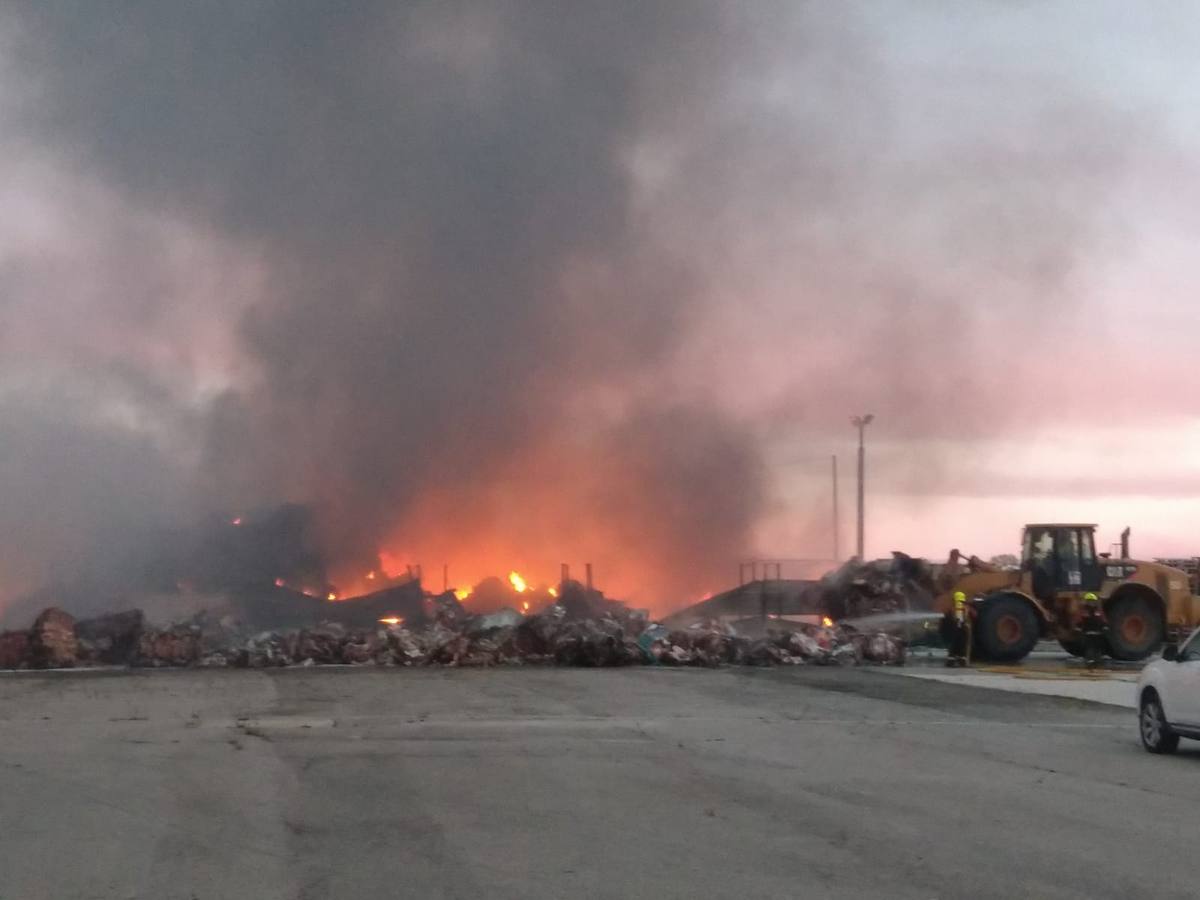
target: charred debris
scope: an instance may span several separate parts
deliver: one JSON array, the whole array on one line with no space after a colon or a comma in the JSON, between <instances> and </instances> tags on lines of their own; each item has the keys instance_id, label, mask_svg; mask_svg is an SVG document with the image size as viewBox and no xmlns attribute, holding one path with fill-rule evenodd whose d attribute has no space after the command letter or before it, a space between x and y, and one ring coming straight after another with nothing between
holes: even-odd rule
<instances>
[{"instance_id":1,"label":"charred debris","mask_svg":"<svg viewBox=\"0 0 1200 900\"><path fill-rule=\"evenodd\" d=\"M742 630L720 616L694 616L691 622L657 621L574 580L563 584L554 603L532 613L506 607L485 615L475 614L451 592L429 593L415 580L360 598L332 603L289 591L232 597L223 605L167 626L154 625L140 609L78 620L59 608L45 609L28 629L0 633L0 669L49 669L99 666L249 668L333 665L378 666L511 666L530 665L594 667L641 665L695 666L903 664L906 650L904 638L881 629L865 630L824 616L767 619L755 630Z\"/></svg>"}]
</instances>

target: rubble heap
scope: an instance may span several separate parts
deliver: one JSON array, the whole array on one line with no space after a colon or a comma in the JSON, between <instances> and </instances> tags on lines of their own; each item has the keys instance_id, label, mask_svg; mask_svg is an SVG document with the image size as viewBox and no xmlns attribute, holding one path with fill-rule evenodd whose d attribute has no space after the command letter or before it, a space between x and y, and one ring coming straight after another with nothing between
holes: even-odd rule
<instances>
[{"instance_id":1,"label":"rubble heap","mask_svg":"<svg viewBox=\"0 0 1200 900\"><path fill-rule=\"evenodd\" d=\"M35 666L42 668L60 668L73 666L78 658L79 647L74 618L60 609L50 608L41 613L35 621L29 634L29 650L31 659Z\"/></svg>"},{"instance_id":2,"label":"rubble heap","mask_svg":"<svg viewBox=\"0 0 1200 900\"><path fill-rule=\"evenodd\" d=\"M867 617L875 615L931 609L938 590L937 568L926 561L895 551L891 560L864 562L854 559L824 577L820 583L820 607L835 619Z\"/></svg>"},{"instance_id":3,"label":"rubble heap","mask_svg":"<svg viewBox=\"0 0 1200 900\"><path fill-rule=\"evenodd\" d=\"M905 644L896 637L881 633L861 633L847 626L790 625L754 639L739 635L731 627L709 622L674 631L601 596L574 592L566 601L529 616L508 608L489 615L471 615L450 593L428 598L421 621L356 628L332 621L309 627L248 633L238 621L203 614L168 628L151 628L139 610L77 622L58 608L44 611L31 631L0 633L0 668L44 668L102 664L138 667L238 667L249 668L328 665L435 666L553 665L583 667L606 667L649 664L670 666L904 664Z\"/></svg>"}]
</instances>

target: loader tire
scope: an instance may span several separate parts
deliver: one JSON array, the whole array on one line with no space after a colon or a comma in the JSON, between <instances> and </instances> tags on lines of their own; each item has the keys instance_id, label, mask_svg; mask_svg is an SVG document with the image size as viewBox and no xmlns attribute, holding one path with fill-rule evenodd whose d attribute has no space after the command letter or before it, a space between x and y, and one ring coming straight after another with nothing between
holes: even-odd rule
<instances>
[{"instance_id":1,"label":"loader tire","mask_svg":"<svg viewBox=\"0 0 1200 900\"><path fill-rule=\"evenodd\" d=\"M1108 641L1112 656L1120 660L1137 661L1148 657L1162 644L1164 637L1163 622L1160 612L1149 598L1139 594L1118 595L1109 605L1106 611L1108 622Z\"/></svg>"},{"instance_id":2,"label":"loader tire","mask_svg":"<svg viewBox=\"0 0 1200 900\"><path fill-rule=\"evenodd\" d=\"M1013 662L1025 658L1032 650L1038 641L1040 631L1037 617L1029 603L1019 597L1001 594L988 598L983 602L975 625L976 639L980 658L996 662Z\"/></svg>"},{"instance_id":3,"label":"loader tire","mask_svg":"<svg viewBox=\"0 0 1200 900\"><path fill-rule=\"evenodd\" d=\"M1083 641L1078 639L1064 639L1060 638L1059 641L1061 647L1069 654L1074 657L1082 657L1084 654L1084 648Z\"/></svg>"}]
</instances>

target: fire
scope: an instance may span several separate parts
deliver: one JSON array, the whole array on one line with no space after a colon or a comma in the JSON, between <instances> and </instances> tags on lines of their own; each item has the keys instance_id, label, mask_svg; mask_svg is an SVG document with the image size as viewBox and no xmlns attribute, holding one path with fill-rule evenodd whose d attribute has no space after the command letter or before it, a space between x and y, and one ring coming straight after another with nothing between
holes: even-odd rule
<instances>
[{"instance_id":1,"label":"fire","mask_svg":"<svg viewBox=\"0 0 1200 900\"><path fill-rule=\"evenodd\" d=\"M557 598L559 595L558 589L554 587L550 587L548 590L549 595L552 597Z\"/></svg>"},{"instance_id":2,"label":"fire","mask_svg":"<svg viewBox=\"0 0 1200 900\"><path fill-rule=\"evenodd\" d=\"M527 601L522 601L522 612L527 614L530 610L530 603Z\"/></svg>"},{"instance_id":3,"label":"fire","mask_svg":"<svg viewBox=\"0 0 1200 900\"><path fill-rule=\"evenodd\" d=\"M508 577L511 584L517 593L523 593L529 588L524 578L514 570L510 572Z\"/></svg>"},{"instance_id":4,"label":"fire","mask_svg":"<svg viewBox=\"0 0 1200 900\"><path fill-rule=\"evenodd\" d=\"M461 602L465 600L472 594L472 588L459 588L454 590L455 598Z\"/></svg>"},{"instance_id":5,"label":"fire","mask_svg":"<svg viewBox=\"0 0 1200 900\"><path fill-rule=\"evenodd\" d=\"M274 586L281 588L286 586L285 580L281 578L274 579Z\"/></svg>"},{"instance_id":6,"label":"fire","mask_svg":"<svg viewBox=\"0 0 1200 900\"><path fill-rule=\"evenodd\" d=\"M378 621L382 624L394 626L403 624L405 618L397 616L389 616L378 619Z\"/></svg>"},{"instance_id":7,"label":"fire","mask_svg":"<svg viewBox=\"0 0 1200 900\"><path fill-rule=\"evenodd\" d=\"M823 627L829 628L833 627L834 623L833 619L825 615L822 619L822 623Z\"/></svg>"},{"instance_id":8,"label":"fire","mask_svg":"<svg viewBox=\"0 0 1200 900\"><path fill-rule=\"evenodd\" d=\"M338 594L335 592L329 592L326 597L327 601L334 601L338 600Z\"/></svg>"},{"instance_id":9,"label":"fire","mask_svg":"<svg viewBox=\"0 0 1200 900\"><path fill-rule=\"evenodd\" d=\"M385 550L381 550L378 554L380 568L388 578L397 578L406 573L407 567L399 555L391 553Z\"/></svg>"},{"instance_id":10,"label":"fire","mask_svg":"<svg viewBox=\"0 0 1200 900\"><path fill-rule=\"evenodd\" d=\"M240 516L233 519L231 524L234 526L240 526L243 524L243 520Z\"/></svg>"},{"instance_id":11,"label":"fire","mask_svg":"<svg viewBox=\"0 0 1200 900\"><path fill-rule=\"evenodd\" d=\"M366 574L366 580L371 581L376 580L376 572L372 570Z\"/></svg>"}]
</instances>

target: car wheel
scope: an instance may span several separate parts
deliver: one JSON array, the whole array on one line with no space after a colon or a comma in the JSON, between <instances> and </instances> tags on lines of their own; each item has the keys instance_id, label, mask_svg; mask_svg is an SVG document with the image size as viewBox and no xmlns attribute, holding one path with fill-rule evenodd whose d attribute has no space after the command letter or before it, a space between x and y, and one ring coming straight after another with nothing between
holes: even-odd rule
<instances>
[{"instance_id":1,"label":"car wheel","mask_svg":"<svg viewBox=\"0 0 1200 900\"><path fill-rule=\"evenodd\" d=\"M1147 751L1157 754L1173 753L1178 748L1179 738L1171 729L1157 695L1152 694L1142 699L1139 718L1139 729L1143 745Z\"/></svg>"}]
</instances>

